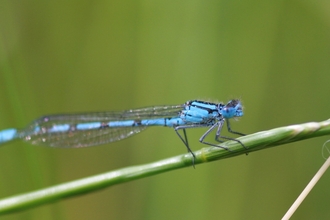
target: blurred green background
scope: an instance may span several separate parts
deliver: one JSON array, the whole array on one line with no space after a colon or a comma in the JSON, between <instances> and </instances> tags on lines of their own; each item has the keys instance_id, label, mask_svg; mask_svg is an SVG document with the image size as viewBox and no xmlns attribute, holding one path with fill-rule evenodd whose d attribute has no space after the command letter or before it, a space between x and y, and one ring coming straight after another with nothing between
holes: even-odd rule
<instances>
[{"instance_id":1,"label":"blurred green background","mask_svg":"<svg viewBox=\"0 0 330 220\"><path fill-rule=\"evenodd\" d=\"M247 134L291 124L329 119L330 47L330 1L319 1L162 1L80 1L60 2L38 1L15 1L3 0L0 4L0 129L25 126L39 116L52 113L119 110L155 105L178 104L193 99L202 99L227 102L231 98L241 98L245 107L245 116L232 124L233 129ZM280 219L323 162L322 145L330 137L323 137L294 143L230 159L179 170L119 185L97 192L65 200L1 217L6 220L27 219L266 219ZM81 149L55 149L30 145L19 141L8 144L0 149L0 198L6 197L101 173L123 167L146 163L185 153L186 149L173 130L159 127L148 129L137 136L118 142L101 146ZM329 174L326 174L296 212L292 219L324 219L330 216ZM204 147L197 141L205 129L188 130L190 146L196 150Z\"/></svg>"}]
</instances>

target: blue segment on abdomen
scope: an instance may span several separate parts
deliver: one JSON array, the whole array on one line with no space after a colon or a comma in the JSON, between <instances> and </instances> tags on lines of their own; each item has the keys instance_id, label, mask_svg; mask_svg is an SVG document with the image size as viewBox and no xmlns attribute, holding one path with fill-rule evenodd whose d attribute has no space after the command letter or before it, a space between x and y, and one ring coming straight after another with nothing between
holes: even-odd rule
<instances>
[{"instance_id":1,"label":"blue segment on abdomen","mask_svg":"<svg viewBox=\"0 0 330 220\"><path fill-rule=\"evenodd\" d=\"M92 129L96 129L101 127L101 123L99 122L94 122L92 123L85 123L77 124L76 126L77 130L83 130Z\"/></svg>"},{"instance_id":2,"label":"blue segment on abdomen","mask_svg":"<svg viewBox=\"0 0 330 220\"><path fill-rule=\"evenodd\" d=\"M136 122L133 120L129 120L127 121L113 121L108 123L109 127L124 127L131 126L135 125Z\"/></svg>"},{"instance_id":3,"label":"blue segment on abdomen","mask_svg":"<svg viewBox=\"0 0 330 220\"><path fill-rule=\"evenodd\" d=\"M48 132L65 132L69 130L70 126L71 125L65 124L60 125L62 124L58 125L55 125L48 129Z\"/></svg>"},{"instance_id":4,"label":"blue segment on abdomen","mask_svg":"<svg viewBox=\"0 0 330 220\"><path fill-rule=\"evenodd\" d=\"M185 122L180 118L174 117L176 118L167 118L151 119L141 120L141 124L147 126L155 126L159 125L162 126L171 127L185 124Z\"/></svg>"}]
</instances>

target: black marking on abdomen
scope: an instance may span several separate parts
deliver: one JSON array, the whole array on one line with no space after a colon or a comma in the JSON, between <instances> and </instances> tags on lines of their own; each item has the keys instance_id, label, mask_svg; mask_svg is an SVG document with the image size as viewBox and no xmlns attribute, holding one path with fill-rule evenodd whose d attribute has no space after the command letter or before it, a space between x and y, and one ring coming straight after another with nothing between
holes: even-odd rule
<instances>
[{"instance_id":1,"label":"black marking on abdomen","mask_svg":"<svg viewBox=\"0 0 330 220\"><path fill-rule=\"evenodd\" d=\"M134 122L132 126L141 126L142 125L141 120L134 120Z\"/></svg>"},{"instance_id":2,"label":"black marking on abdomen","mask_svg":"<svg viewBox=\"0 0 330 220\"><path fill-rule=\"evenodd\" d=\"M102 122L99 128L100 129L106 128L109 127L109 124L104 122Z\"/></svg>"},{"instance_id":3,"label":"black marking on abdomen","mask_svg":"<svg viewBox=\"0 0 330 220\"><path fill-rule=\"evenodd\" d=\"M73 131L72 132L76 130L77 130L77 124L72 124L71 126L70 124L69 131Z\"/></svg>"}]
</instances>

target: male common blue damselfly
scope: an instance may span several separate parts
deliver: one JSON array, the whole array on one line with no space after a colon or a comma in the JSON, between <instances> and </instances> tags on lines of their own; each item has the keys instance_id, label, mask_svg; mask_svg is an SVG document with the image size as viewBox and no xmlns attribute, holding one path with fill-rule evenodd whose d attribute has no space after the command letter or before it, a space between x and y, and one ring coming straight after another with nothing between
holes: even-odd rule
<instances>
[{"instance_id":1,"label":"male common blue damselfly","mask_svg":"<svg viewBox=\"0 0 330 220\"><path fill-rule=\"evenodd\" d=\"M233 99L226 104L218 103L214 103L197 100L189 101L183 104L177 105L159 106L128 110L122 111L89 113L79 114L64 114L44 116L34 121L23 129L17 129L13 128L0 131L0 144L2 144L17 139L21 139L35 145L43 145L53 147L59 147L78 148L98 145L116 141L129 137L145 129L149 126L162 126L174 128L175 131L193 157L196 158L189 146L185 129L203 127L208 127L208 130L200 137L199 141L204 144L217 147L228 149L215 144L204 141L211 131L215 130L215 140L219 142L223 142L223 140L232 140L238 142L245 148L244 144L238 140L233 138L221 136L221 131L226 120L227 128L229 132L239 135L245 135L231 130L228 119L243 116L243 110L240 100ZM178 132L182 130L183 136Z\"/></svg>"}]
</instances>

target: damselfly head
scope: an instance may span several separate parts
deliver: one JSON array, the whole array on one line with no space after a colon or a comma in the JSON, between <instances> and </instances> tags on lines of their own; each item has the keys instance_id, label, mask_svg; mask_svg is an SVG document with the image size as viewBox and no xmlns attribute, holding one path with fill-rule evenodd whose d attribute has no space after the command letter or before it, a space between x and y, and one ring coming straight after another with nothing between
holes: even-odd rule
<instances>
[{"instance_id":1,"label":"damselfly head","mask_svg":"<svg viewBox=\"0 0 330 220\"><path fill-rule=\"evenodd\" d=\"M241 104L240 100L232 100L230 101L220 109L220 112L224 118L228 118L239 117L243 116L243 108Z\"/></svg>"}]
</instances>

